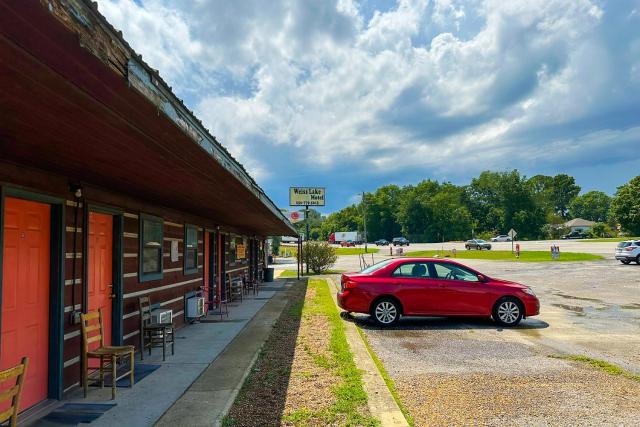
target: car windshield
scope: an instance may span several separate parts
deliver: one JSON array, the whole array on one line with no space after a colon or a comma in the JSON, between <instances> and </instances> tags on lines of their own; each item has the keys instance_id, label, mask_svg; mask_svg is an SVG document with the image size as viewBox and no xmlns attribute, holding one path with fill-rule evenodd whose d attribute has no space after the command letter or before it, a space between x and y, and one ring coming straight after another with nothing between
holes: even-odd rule
<instances>
[{"instance_id":1,"label":"car windshield","mask_svg":"<svg viewBox=\"0 0 640 427\"><path fill-rule=\"evenodd\" d=\"M625 242L621 242L617 245L619 248L623 248L631 245L633 243L629 241L623 241Z\"/></svg>"},{"instance_id":2,"label":"car windshield","mask_svg":"<svg viewBox=\"0 0 640 427\"><path fill-rule=\"evenodd\" d=\"M485 243L485 241L480 239L476 240L477 243Z\"/></svg>"},{"instance_id":3,"label":"car windshield","mask_svg":"<svg viewBox=\"0 0 640 427\"><path fill-rule=\"evenodd\" d=\"M372 265L362 270L361 273L366 274L372 273L376 271L385 267L395 260L393 259L387 259Z\"/></svg>"}]
</instances>

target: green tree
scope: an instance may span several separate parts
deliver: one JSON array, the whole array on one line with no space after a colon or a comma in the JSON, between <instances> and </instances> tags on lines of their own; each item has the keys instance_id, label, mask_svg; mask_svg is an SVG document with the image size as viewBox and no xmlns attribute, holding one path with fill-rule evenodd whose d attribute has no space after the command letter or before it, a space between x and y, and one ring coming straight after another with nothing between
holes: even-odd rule
<instances>
[{"instance_id":1,"label":"green tree","mask_svg":"<svg viewBox=\"0 0 640 427\"><path fill-rule=\"evenodd\" d=\"M535 238L540 236L542 226L545 222L545 211L535 200L530 182L516 170L509 172L494 172L488 171L482 172L478 178L474 178L471 183L466 189L469 211L473 220L477 222L477 233L490 232L506 233L510 228L515 228L520 238Z\"/></svg>"},{"instance_id":2,"label":"green tree","mask_svg":"<svg viewBox=\"0 0 640 427\"><path fill-rule=\"evenodd\" d=\"M626 184L619 187L611 204L611 213L624 229L630 232L634 235L640 235L640 176L636 176Z\"/></svg>"},{"instance_id":3,"label":"green tree","mask_svg":"<svg viewBox=\"0 0 640 427\"><path fill-rule=\"evenodd\" d=\"M555 208L552 199L553 177L544 175L535 175L527 180L527 185L535 204L543 209L546 214L554 212Z\"/></svg>"},{"instance_id":4,"label":"green tree","mask_svg":"<svg viewBox=\"0 0 640 427\"><path fill-rule=\"evenodd\" d=\"M414 241L433 241L432 236L428 233L428 229L432 214L429 204L430 199L438 192L439 186L438 181L426 180L414 186L407 186L403 188L401 200L398 209L397 218L403 235Z\"/></svg>"},{"instance_id":5,"label":"green tree","mask_svg":"<svg viewBox=\"0 0 640 427\"><path fill-rule=\"evenodd\" d=\"M608 214L611 203L611 197L600 191L590 191L577 197L570 203L569 208L570 215L575 218L581 218L593 221L606 223L608 219Z\"/></svg>"},{"instance_id":6,"label":"green tree","mask_svg":"<svg viewBox=\"0 0 640 427\"><path fill-rule=\"evenodd\" d=\"M383 238L389 240L401 234L401 227L397 220L397 211L402 195L402 189L395 185L388 185L379 188L373 193L366 193L364 202L366 206L367 236L370 241L378 240Z\"/></svg>"},{"instance_id":7,"label":"green tree","mask_svg":"<svg viewBox=\"0 0 640 427\"><path fill-rule=\"evenodd\" d=\"M431 242L447 240L462 240L470 236L473 222L471 215L463 202L464 192L463 188L447 183L440 186L437 193L430 198L427 204L430 215L429 222L426 228L427 237Z\"/></svg>"},{"instance_id":8,"label":"green tree","mask_svg":"<svg viewBox=\"0 0 640 427\"><path fill-rule=\"evenodd\" d=\"M579 193L581 188L575 184L575 179L571 176L564 174L559 174L553 177L551 192L551 200L554 210L565 219L568 217L570 203L576 198Z\"/></svg>"}]
</instances>

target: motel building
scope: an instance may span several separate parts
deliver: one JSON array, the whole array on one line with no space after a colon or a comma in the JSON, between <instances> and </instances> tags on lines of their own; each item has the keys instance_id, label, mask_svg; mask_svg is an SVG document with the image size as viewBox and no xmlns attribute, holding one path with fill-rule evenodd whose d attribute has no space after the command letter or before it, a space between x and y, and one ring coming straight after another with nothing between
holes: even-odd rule
<instances>
[{"instance_id":1,"label":"motel building","mask_svg":"<svg viewBox=\"0 0 640 427\"><path fill-rule=\"evenodd\" d=\"M135 346L139 352L139 296L149 296L153 305L169 310L176 329L189 324L189 299L203 297L207 307L213 308L224 295L224 283L239 277L249 280L259 279L265 266L267 235L296 235L293 227L246 171L181 102L154 69L150 68L88 0L0 0L0 265L1 314L0 370L16 365L26 355L30 359L20 407L22 412L50 399L59 400L80 386L82 343L80 313L102 309L106 344Z\"/></svg>"}]
</instances>

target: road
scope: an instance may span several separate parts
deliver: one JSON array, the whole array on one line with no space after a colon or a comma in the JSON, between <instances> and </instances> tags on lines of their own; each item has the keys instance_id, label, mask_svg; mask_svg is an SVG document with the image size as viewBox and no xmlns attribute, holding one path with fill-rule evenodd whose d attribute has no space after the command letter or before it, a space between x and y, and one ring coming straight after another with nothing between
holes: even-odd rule
<instances>
[{"instance_id":1,"label":"road","mask_svg":"<svg viewBox=\"0 0 640 427\"><path fill-rule=\"evenodd\" d=\"M640 421L640 382L608 374L583 363L557 359L555 355L583 355L615 364L640 375L640 266L621 264L610 258L603 261L554 263L521 263L478 260L463 260L467 264L488 275L524 283L532 287L541 299L541 314L523 321L517 329L498 328L489 320L428 318L404 319L394 329L379 329L364 315L355 316L354 320L364 329L373 348L396 383L401 396L420 425L469 424L499 424L508 421L512 423L566 425L599 425L604 424L637 425ZM340 257L337 268L357 269L357 257ZM606 250L579 242L570 242L580 251L605 254Z\"/></svg>"},{"instance_id":2,"label":"road","mask_svg":"<svg viewBox=\"0 0 640 427\"><path fill-rule=\"evenodd\" d=\"M597 254L612 259L618 242L595 242L588 240L544 240L540 241L519 241L521 251L531 250L532 251L550 251L550 246L554 245L560 247L561 252L577 252ZM413 243L408 247L403 247L403 251L407 252L431 250L435 251L456 249L457 251L464 250L464 242L446 242L442 243ZM491 242L493 250L511 250L512 246L511 242ZM379 247L370 244L369 247L379 248L380 253L389 254L389 246Z\"/></svg>"}]
</instances>

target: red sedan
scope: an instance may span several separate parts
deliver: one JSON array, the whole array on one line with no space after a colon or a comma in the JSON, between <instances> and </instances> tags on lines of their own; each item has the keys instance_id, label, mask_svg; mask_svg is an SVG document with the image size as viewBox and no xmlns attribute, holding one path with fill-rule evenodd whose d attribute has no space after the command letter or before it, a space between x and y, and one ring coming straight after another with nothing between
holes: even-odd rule
<instances>
[{"instance_id":1,"label":"red sedan","mask_svg":"<svg viewBox=\"0 0 640 427\"><path fill-rule=\"evenodd\" d=\"M492 317L496 323L506 326L515 326L525 317L533 316L539 314L539 301L530 287L513 282L492 278L459 263L444 259L416 258L403 258L399 259L388 259L371 266L358 273L344 273L341 279L341 290L337 296L340 307L349 312L369 313L378 324L385 326L396 324L401 316L465 316Z\"/></svg>"}]
</instances>

